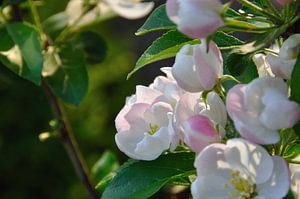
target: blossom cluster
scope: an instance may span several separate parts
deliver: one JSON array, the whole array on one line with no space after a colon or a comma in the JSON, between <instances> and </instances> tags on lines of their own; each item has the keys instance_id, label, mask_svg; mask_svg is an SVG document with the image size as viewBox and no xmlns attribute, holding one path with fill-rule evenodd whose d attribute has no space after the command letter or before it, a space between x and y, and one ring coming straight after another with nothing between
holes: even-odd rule
<instances>
[{"instance_id":1,"label":"blossom cluster","mask_svg":"<svg viewBox=\"0 0 300 199\"><path fill-rule=\"evenodd\" d=\"M206 42L205 38L226 24L222 17L223 4L217 0L167 0L166 5L168 17L177 25L178 30L190 37L201 40L200 44L185 44L176 55L174 66L161 68L165 75L156 77L150 86L137 86L135 94L127 98L125 105L116 118L117 133L115 137L116 143L119 149L131 158L141 160L154 160L166 152L173 152L179 147L187 148L196 154L194 165L198 174L191 187L193 198L218 199L229 198L255 198L280 199L287 195L290 188L297 194L299 184L296 171L291 175L288 165L282 157L273 154L268 151L266 145L277 144L280 140L280 131L291 128L300 120L300 105L290 99L289 82L300 48L300 34L294 34L284 41L280 48L266 54L258 54L252 57L256 64L259 77L246 84L237 83L226 92L222 85L226 78L223 71L224 65L221 51L213 41ZM232 138L228 138L227 133L231 128L237 134ZM283 6L293 1L276 1Z\"/></svg>"}]
</instances>

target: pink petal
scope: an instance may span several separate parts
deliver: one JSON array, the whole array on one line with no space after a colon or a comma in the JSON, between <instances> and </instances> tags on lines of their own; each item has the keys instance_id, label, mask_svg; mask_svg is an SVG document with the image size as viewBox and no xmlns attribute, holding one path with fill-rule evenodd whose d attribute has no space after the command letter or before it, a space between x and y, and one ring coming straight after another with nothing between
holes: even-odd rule
<instances>
[{"instance_id":1,"label":"pink petal","mask_svg":"<svg viewBox=\"0 0 300 199\"><path fill-rule=\"evenodd\" d=\"M178 0L167 0L166 5L166 11L168 16L173 22L177 24L178 22L178 17L179 5Z\"/></svg>"},{"instance_id":2,"label":"pink petal","mask_svg":"<svg viewBox=\"0 0 300 199\"><path fill-rule=\"evenodd\" d=\"M184 132L186 143L191 149L197 153L198 153L205 147L211 143L220 140L218 133L215 129L212 123L206 116L200 115L196 115L191 117L184 123Z\"/></svg>"}]
</instances>

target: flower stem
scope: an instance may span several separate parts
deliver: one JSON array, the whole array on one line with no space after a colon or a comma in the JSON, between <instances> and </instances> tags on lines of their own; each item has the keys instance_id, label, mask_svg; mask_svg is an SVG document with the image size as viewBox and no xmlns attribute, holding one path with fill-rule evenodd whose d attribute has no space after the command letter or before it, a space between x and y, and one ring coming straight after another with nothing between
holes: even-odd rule
<instances>
[{"instance_id":1,"label":"flower stem","mask_svg":"<svg viewBox=\"0 0 300 199\"><path fill-rule=\"evenodd\" d=\"M44 90L49 101L51 105L56 118L60 123L59 129L58 129L60 133L60 137L69 156L75 169L78 176L86 188L89 194L89 198L92 199L97 199L98 195L90 179L88 174L88 170L85 162L83 158L80 150L77 144L72 131L66 119L65 115L61 106L57 98L53 93L47 84L45 80L43 80L42 83Z\"/></svg>"},{"instance_id":2,"label":"flower stem","mask_svg":"<svg viewBox=\"0 0 300 199\"><path fill-rule=\"evenodd\" d=\"M300 161L292 160L287 160L288 163L295 164L300 164Z\"/></svg>"},{"instance_id":3,"label":"flower stem","mask_svg":"<svg viewBox=\"0 0 300 199\"><path fill-rule=\"evenodd\" d=\"M39 35L43 35L42 26L41 24L39 15L35 5L34 6L33 0L28 0L29 8L30 6L31 13L33 17L33 19L39 33Z\"/></svg>"}]
</instances>

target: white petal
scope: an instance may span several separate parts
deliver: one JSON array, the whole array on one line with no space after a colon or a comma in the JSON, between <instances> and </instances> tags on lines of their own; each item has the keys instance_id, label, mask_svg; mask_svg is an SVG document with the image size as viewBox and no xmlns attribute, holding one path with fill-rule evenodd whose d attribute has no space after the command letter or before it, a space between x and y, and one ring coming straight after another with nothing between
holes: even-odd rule
<instances>
[{"instance_id":1,"label":"white petal","mask_svg":"<svg viewBox=\"0 0 300 199\"><path fill-rule=\"evenodd\" d=\"M296 61L295 59L291 59L291 60L281 58L272 54L268 54L266 58L267 62L271 69L273 73L277 76L287 80L291 79L291 77L292 71Z\"/></svg>"},{"instance_id":2,"label":"white petal","mask_svg":"<svg viewBox=\"0 0 300 199\"><path fill-rule=\"evenodd\" d=\"M285 161L285 160L278 156L273 156L275 157L272 157L274 164L274 168L271 176L268 181L262 184L257 184L257 191L259 196L263 196L267 199L280 199L287 195L288 191L289 191L290 181L290 175L288 167Z\"/></svg>"},{"instance_id":3,"label":"white petal","mask_svg":"<svg viewBox=\"0 0 300 199\"><path fill-rule=\"evenodd\" d=\"M227 95L226 103L226 107L229 115L232 119L234 123L235 127L244 138L253 142L263 144L268 144L277 143L279 140L279 136L278 132L273 130L269 129L262 125L258 118L259 116L260 109L256 110L250 106L246 106L245 101L246 90L247 86L245 85L237 85L230 89ZM255 99L260 103L261 109L263 106L261 100ZM259 97L261 96L257 96L257 98Z\"/></svg>"},{"instance_id":4,"label":"white petal","mask_svg":"<svg viewBox=\"0 0 300 199\"><path fill-rule=\"evenodd\" d=\"M160 91L156 90L153 89L145 86L141 86L140 85L136 86L136 103L144 103L151 104L157 100L163 94Z\"/></svg>"},{"instance_id":5,"label":"white petal","mask_svg":"<svg viewBox=\"0 0 300 199\"><path fill-rule=\"evenodd\" d=\"M291 190L293 193L295 199L300 199L300 165L298 164L289 164L289 168L291 173ZM300 160L300 156L298 156L293 160L298 161Z\"/></svg>"},{"instance_id":6,"label":"white petal","mask_svg":"<svg viewBox=\"0 0 300 199\"><path fill-rule=\"evenodd\" d=\"M172 68L172 73L177 82L180 87L187 91L192 92L198 92L203 90L203 88L200 83L196 72L195 64L193 58L193 47L194 46L186 44L188 45L183 46L180 51L176 54L175 62Z\"/></svg>"},{"instance_id":7,"label":"white petal","mask_svg":"<svg viewBox=\"0 0 300 199\"><path fill-rule=\"evenodd\" d=\"M300 108L298 104L294 102L290 101L286 99L287 100L279 100L272 103L267 104L264 110L260 116L260 121L268 128L274 130L278 130L284 128L292 128L297 121L299 120L300 116Z\"/></svg>"},{"instance_id":8,"label":"white petal","mask_svg":"<svg viewBox=\"0 0 300 199\"><path fill-rule=\"evenodd\" d=\"M246 174L246 176L250 176L255 183L259 184L267 181L270 177L272 173L273 167L273 160L265 149L259 145L257 145L243 139L232 139L227 141L227 147L225 151L225 158L233 170L239 171L243 174Z\"/></svg>"},{"instance_id":9,"label":"white petal","mask_svg":"<svg viewBox=\"0 0 300 199\"><path fill-rule=\"evenodd\" d=\"M206 115L217 124L219 124L223 127L227 126L226 125L227 119L227 114L225 105L221 98L215 92L211 92L207 95L207 99L206 100L209 107L209 108L206 112L205 110L205 115ZM200 113L203 114L203 112Z\"/></svg>"},{"instance_id":10,"label":"white petal","mask_svg":"<svg viewBox=\"0 0 300 199\"><path fill-rule=\"evenodd\" d=\"M168 112L172 112L173 109L172 109L171 105L163 102L159 102L155 103L151 106L145 111L144 116L145 122L146 120L148 124L157 125L160 127L165 126L167 126L169 121L168 118Z\"/></svg>"},{"instance_id":11,"label":"white petal","mask_svg":"<svg viewBox=\"0 0 300 199\"><path fill-rule=\"evenodd\" d=\"M214 174L212 174L209 176L199 177L192 183L191 188L193 199L234 199L228 195L231 193L235 190L230 185L230 178L223 178L222 176L218 176ZM229 185L228 187L226 186Z\"/></svg>"},{"instance_id":12,"label":"white petal","mask_svg":"<svg viewBox=\"0 0 300 199\"><path fill-rule=\"evenodd\" d=\"M197 45L194 46L194 62L196 66L196 71L198 75L198 78L202 86L205 90L211 90L216 83L217 79L223 75L223 62L220 50L218 48L214 42L209 43L209 50L207 53L207 46L205 41L204 40L201 44Z\"/></svg>"},{"instance_id":13,"label":"white petal","mask_svg":"<svg viewBox=\"0 0 300 199\"><path fill-rule=\"evenodd\" d=\"M144 160L154 160L166 150L170 147L171 137L170 135L167 127L161 127L154 135L150 135L147 133L144 134L144 138L138 143L134 152L140 156Z\"/></svg>"},{"instance_id":14,"label":"white petal","mask_svg":"<svg viewBox=\"0 0 300 199\"><path fill-rule=\"evenodd\" d=\"M292 59L296 59L299 52L300 46L300 34L292 34L288 39L284 41L280 49L279 56L280 58L288 60Z\"/></svg>"},{"instance_id":15,"label":"white petal","mask_svg":"<svg viewBox=\"0 0 300 199\"><path fill-rule=\"evenodd\" d=\"M131 0L107 0L107 2L116 13L125 18L130 19L136 19L141 18L149 14L154 7L154 3L152 2L141 3L139 2L135 2Z\"/></svg>"},{"instance_id":16,"label":"white petal","mask_svg":"<svg viewBox=\"0 0 300 199\"><path fill-rule=\"evenodd\" d=\"M226 148L226 145L222 144L211 144L202 150L202 151L196 158L194 165L197 170L197 175L200 176L208 176L208 177L213 174L217 176L222 176L227 179L228 175L228 174L231 170L230 166L226 161L224 156L224 152Z\"/></svg>"},{"instance_id":17,"label":"white petal","mask_svg":"<svg viewBox=\"0 0 300 199\"><path fill-rule=\"evenodd\" d=\"M144 136L143 132L131 131L125 131L123 132L117 133L115 136L115 141L119 149L129 157L135 159L142 160L143 158L143 156L139 154L138 155L135 151L137 143L141 141L142 140Z\"/></svg>"},{"instance_id":18,"label":"white petal","mask_svg":"<svg viewBox=\"0 0 300 199\"><path fill-rule=\"evenodd\" d=\"M261 98L266 90L267 89L273 88L282 93L286 95L288 91L288 87L287 86L281 78L265 77L261 78L258 78L254 80L249 84L246 86L244 101L245 99L245 105L254 113L259 113L262 108Z\"/></svg>"},{"instance_id":19,"label":"white petal","mask_svg":"<svg viewBox=\"0 0 300 199\"><path fill-rule=\"evenodd\" d=\"M143 115L144 113L150 105L149 104L141 103L136 103L138 104L129 105L125 105L119 113L116 118L115 121L116 128L118 132L129 130L131 128L139 129L139 126L141 129L145 129L144 124L145 126L145 120L144 122Z\"/></svg>"},{"instance_id":20,"label":"white petal","mask_svg":"<svg viewBox=\"0 0 300 199\"><path fill-rule=\"evenodd\" d=\"M271 68L270 67L266 61L266 56L264 54L258 53L260 54L255 54L252 58L252 59L254 62L256 66L258 71L259 77L272 77L275 75L272 72Z\"/></svg>"}]
</instances>

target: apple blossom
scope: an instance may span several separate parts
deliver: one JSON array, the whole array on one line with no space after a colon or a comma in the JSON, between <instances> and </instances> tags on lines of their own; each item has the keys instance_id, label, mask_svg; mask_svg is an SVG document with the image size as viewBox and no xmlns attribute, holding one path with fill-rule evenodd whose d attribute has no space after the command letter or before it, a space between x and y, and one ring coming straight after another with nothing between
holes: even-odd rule
<instances>
[{"instance_id":1,"label":"apple blossom","mask_svg":"<svg viewBox=\"0 0 300 199\"><path fill-rule=\"evenodd\" d=\"M105 1L111 8L111 9L119 15L125 18L130 19L137 19L145 16L151 12L151 11L154 7L154 3L152 2L141 2L141 0L105 0Z\"/></svg>"},{"instance_id":2,"label":"apple blossom","mask_svg":"<svg viewBox=\"0 0 300 199\"><path fill-rule=\"evenodd\" d=\"M141 86L137 88L137 94L129 99L123 109L121 110L116 119L116 127L118 132L115 136L116 144L120 150L133 159L146 160L151 160L155 159L163 152L169 148L171 140L171 136L168 129L169 123L171 116L167 117L172 111L172 106L166 102L156 101L161 95L161 93L150 88Z\"/></svg>"},{"instance_id":3,"label":"apple blossom","mask_svg":"<svg viewBox=\"0 0 300 199\"><path fill-rule=\"evenodd\" d=\"M220 51L214 42L209 43L209 52L207 52L207 47L205 42L200 43L202 44L192 45L188 44L182 47L180 51L176 54L175 62L172 68L172 73L178 84L182 88L187 91L192 92L199 92L205 90L211 90L214 86L219 78L223 75L223 61L222 56Z\"/></svg>"},{"instance_id":4,"label":"apple blossom","mask_svg":"<svg viewBox=\"0 0 300 199\"><path fill-rule=\"evenodd\" d=\"M90 23L91 22L95 21L102 15L104 15L110 12L111 12L111 8L107 5L101 2L95 4L95 7L87 12L84 16L80 16L84 14L84 5L85 1L83 0L70 0L67 5L66 10L65 10L68 16L68 25L73 25L75 21L79 20L75 26L79 26L78 27L86 25ZM81 17L81 19L78 18Z\"/></svg>"},{"instance_id":5,"label":"apple blossom","mask_svg":"<svg viewBox=\"0 0 300 199\"><path fill-rule=\"evenodd\" d=\"M291 174L291 190L293 194L295 199L300 199L300 166L299 164L291 163L290 162L289 167ZM300 156L298 155L297 157L292 160L295 162L299 162L300 160Z\"/></svg>"},{"instance_id":6,"label":"apple blossom","mask_svg":"<svg viewBox=\"0 0 300 199\"><path fill-rule=\"evenodd\" d=\"M172 107L175 107L178 100L179 100L180 96L184 94L185 92L184 90L179 87L171 72L172 67L165 67L161 68L161 70L167 76L159 76L155 78L153 82L149 87L159 91L163 93L164 96L166 101L172 105Z\"/></svg>"},{"instance_id":7,"label":"apple blossom","mask_svg":"<svg viewBox=\"0 0 300 199\"><path fill-rule=\"evenodd\" d=\"M291 75L293 70L293 68L296 62L296 59L300 49L300 34L294 34L284 41L280 49L279 55L277 56L271 53L267 55L266 59L271 68L272 71L275 75L288 80L291 79Z\"/></svg>"},{"instance_id":8,"label":"apple blossom","mask_svg":"<svg viewBox=\"0 0 300 199\"><path fill-rule=\"evenodd\" d=\"M274 75L271 70L270 66L267 64L266 59L266 55L265 55L261 53L257 54L255 54L252 58L252 59L255 64L256 65L259 77L273 77Z\"/></svg>"},{"instance_id":9,"label":"apple blossom","mask_svg":"<svg viewBox=\"0 0 300 199\"><path fill-rule=\"evenodd\" d=\"M168 150L173 141L174 134L172 124L172 113L176 104L180 97L185 92L179 88L171 73L171 69L167 67L161 69L168 77L160 76L156 77L153 83L149 87L141 86L136 86L136 94L127 98L125 105L116 118L115 123L118 132L115 137L116 142L119 149L131 158L143 160L151 160L155 159L166 150Z\"/></svg>"},{"instance_id":10,"label":"apple blossom","mask_svg":"<svg viewBox=\"0 0 300 199\"><path fill-rule=\"evenodd\" d=\"M223 6L219 0L167 0L166 5L167 15L172 21L178 25L178 29L185 34L192 38L202 38L207 36L211 34L224 24L221 14Z\"/></svg>"},{"instance_id":11,"label":"apple blossom","mask_svg":"<svg viewBox=\"0 0 300 199\"><path fill-rule=\"evenodd\" d=\"M178 102L174 112L174 128L176 133L174 137L177 138L177 141L173 141L174 144L180 141L178 140L183 140L192 150L198 153L206 146L214 142L220 141L223 134L224 134L224 130L227 120L227 115L225 106L223 102L219 96L214 92L210 92L207 96L205 104L201 97L201 93L187 93L181 96L180 100Z\"/></svg>"},{"instance_id":12,"label":"apple blossom","mask_svg":"<svg viewBox=\"0 0 300 199\"><path fill-rule=\"evenodd\" d=\"M203 198L208 199L235 199L239 198L272 199L281 199L288 193L290 181L290 174L286 163L281 157L277 156L271 157L266 150L262 147L246 140L236 138L227 141L227 144L212 144L206 147L196 158L194 165L197 170L197 178L192 184L191 188L192 194L194 199L199 199Z\"/></svg>"},{"instance_id":13,"label":"apple blossom","mask_svg":"<svg viewBox=\"0 0 300 199\"><path fill-rule=\"evenodd\" d=\"M287 96L288 92L288 87L282 79L273 77L264 77L262 78L257 78L247 85L243 84L239 84L230 89L227 95L226 104L227 110L234 123L235 127L243 137L253 142L261 144L273 144L279 142L279 135L278 130L285 128L290 128L300 119L300 108L298 104L289 100Z\"/></svg>"}]
</instances>

